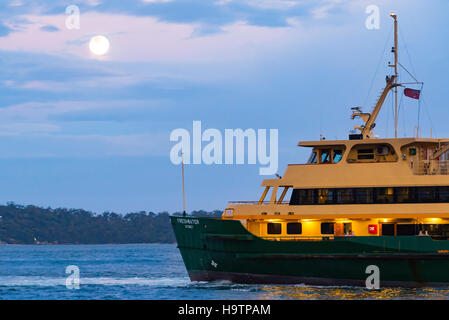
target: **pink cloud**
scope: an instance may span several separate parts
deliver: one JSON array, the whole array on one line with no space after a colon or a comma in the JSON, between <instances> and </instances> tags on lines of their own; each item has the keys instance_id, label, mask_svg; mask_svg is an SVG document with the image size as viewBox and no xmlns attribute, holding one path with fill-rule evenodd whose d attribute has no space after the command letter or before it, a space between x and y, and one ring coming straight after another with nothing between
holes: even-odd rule
<instances>
[{"instance_id":1,"label":"pink cloud","mask_svg":"<svg viewBox=\"0 0 449 320\"><path fill-rule=\"evenodd\" d=\"M65 26L66 15L41 16L29 15L20 17L32 23L24 24L20 26L21 31L11 33L6 37L0 38L0 49L6 50L34 52L59 55L72 55L87 59L95 58L109 61L158 61L195 62L233 60L247 59L259 51L288 43L292 36L297 33L296 26L274 28L249 25L242 21L222 27L223 32L199 37L195 36L195 29L199 28L200 24L187 24L163 22L151 17L141 17L96 13L86 13L81 15L81 28L77 30L68 30ZM111 48L107 55L100 58L96 58L89 52L88 43L91 37L96 35L104 35L110 40ZM55 26L60 31L46 32L40 29L47 25Z\"/></svg>"}]
</instances>

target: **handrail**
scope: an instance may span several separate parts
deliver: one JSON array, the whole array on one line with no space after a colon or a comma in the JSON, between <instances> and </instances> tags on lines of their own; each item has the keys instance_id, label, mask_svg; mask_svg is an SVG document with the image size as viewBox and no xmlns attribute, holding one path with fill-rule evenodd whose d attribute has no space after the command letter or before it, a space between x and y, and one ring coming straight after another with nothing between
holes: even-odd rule
<instances>
[{"instance_id":1,"label":"handrail","mask_svg":"<svg viewBox=\"0 0 449 320\"><path fill-rule=\"evenodd\" d=\"M449 175L449 160L420 160L422 161L412 162L412 166L413 172L416 175Z\"/></svg>"},{"instance_id":2,"label":"handrail","mask_svg":"<svg viewBox=\"0 0 449 320\"><path fill-rule=\"evenodd\" d=\"M263 202L257 201L231 201L227 202L230 204L245 205L253 205L262 204L267 205L265 204L270 204L270 201L261 201ZM289 201L284 201L280 202L276 202L275 204L288 204L291 202Z\"/></svg>"},{"instance_id":3,"label":"handrail","mask_svg":"<svg viewBox=\"0 0 449 320\"><path fill-rule=\"evenodd\" d=\"M436 160L440 157L444 155L445 153L449 151L449 144L445 145L441 146L442 147L438 149L433 155L434 160Z\"/></svg>"},{"instance_id":4,"label":"handrail","mask_svg":"<svg viewBox=\"0 0 449 320\"><path fill-rule=\"evenodd\" d=\"M334 235L329 235L327 236L262 236L261 238L265 240L278 241L315 241L332 240L334 239Z\"/></svg>"}]
</instances>

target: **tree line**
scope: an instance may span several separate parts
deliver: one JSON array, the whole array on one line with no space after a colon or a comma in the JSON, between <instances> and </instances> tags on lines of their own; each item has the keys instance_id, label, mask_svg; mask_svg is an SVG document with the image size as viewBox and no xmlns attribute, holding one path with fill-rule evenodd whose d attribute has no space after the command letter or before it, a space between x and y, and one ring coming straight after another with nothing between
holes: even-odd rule
<instances>
[{"instance_id":1,"label":"tree line","mask_svg":"<svg viewBox=\"0 0 449 320\"><path fill-rule=\"evenodd\" d=\"M97 214L81 209L53 208L44 208L32 205L24 206L12 203L5 205L0 205L0 243L15 244L96 244L119 243L174 243L175 239L169 219L170 213L166 212L157 213L144 211L128 213L123 215L111 212L105 212L101 214ZM190 212L191 216L204 216L217 217L221 216L222 211L216 210L210 212L201 210ZM175 211L175 215L180 213Z\"/></svg>"}]
</instances>

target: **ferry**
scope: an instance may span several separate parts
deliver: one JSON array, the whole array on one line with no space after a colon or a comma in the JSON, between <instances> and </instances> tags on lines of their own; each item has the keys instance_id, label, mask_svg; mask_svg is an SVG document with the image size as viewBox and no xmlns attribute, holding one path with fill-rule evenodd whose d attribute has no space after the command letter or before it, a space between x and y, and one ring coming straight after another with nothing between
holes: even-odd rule
<instances>
[{"instance_id":1,"label":"ferry","mask_svg":"<svg viewBox=\"0 0 449 320\"><path fill-rule=\"evenodd\" d=\"M405 88L407 84L398 82L398 69L403 66L398 62L398 20L396 14L391 13L394 23L394 63L390 63L391 73L385 79L385 86L371 112L363 112L360 107L352 108L352 117L363 124L354 127L347 140L324 140L299 142L298 146L310 149L310 156L306 164L289 164L283 176L263 181L259 201L230 202L220 218L207 218L184 215L170 217L179 249L191 281L227 280L236 283L331 285L365 286L370 268L377 268L381 286L420 287L421 286L449 286L449 139L422 138L418 129L411 138L397 138L398 92L403 89L406 96L419 100L420 90ZM390 91L395 96L395 138L379 138L374 135L375 121Z\"/></svg>"}]
</instances>

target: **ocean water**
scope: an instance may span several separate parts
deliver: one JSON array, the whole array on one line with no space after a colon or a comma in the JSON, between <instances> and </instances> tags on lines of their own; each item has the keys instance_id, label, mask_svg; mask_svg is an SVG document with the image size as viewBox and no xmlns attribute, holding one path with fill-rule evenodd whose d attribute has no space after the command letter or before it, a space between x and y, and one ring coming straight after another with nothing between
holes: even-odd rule
<instances>
[{"instance_id":1,"label":"ocean water","mask_svg":"<svg viewBox=\"0 0 449 320\"><path fill-rule=\"evenodd\" d=\"M178 250L174 244L144 244L134 245L0 245L0 299L157 299L187 299L191 300L202 299L316 299L449 299L449 288L424 288L416 289L394 288L375 290L351 287L317 287L302 285L244 285L225 282L197 283L190 282ZM79 289L68 289L66 285L66 268L71 265L77 266L79 270Z\"/></svg>"}]
</instances>

